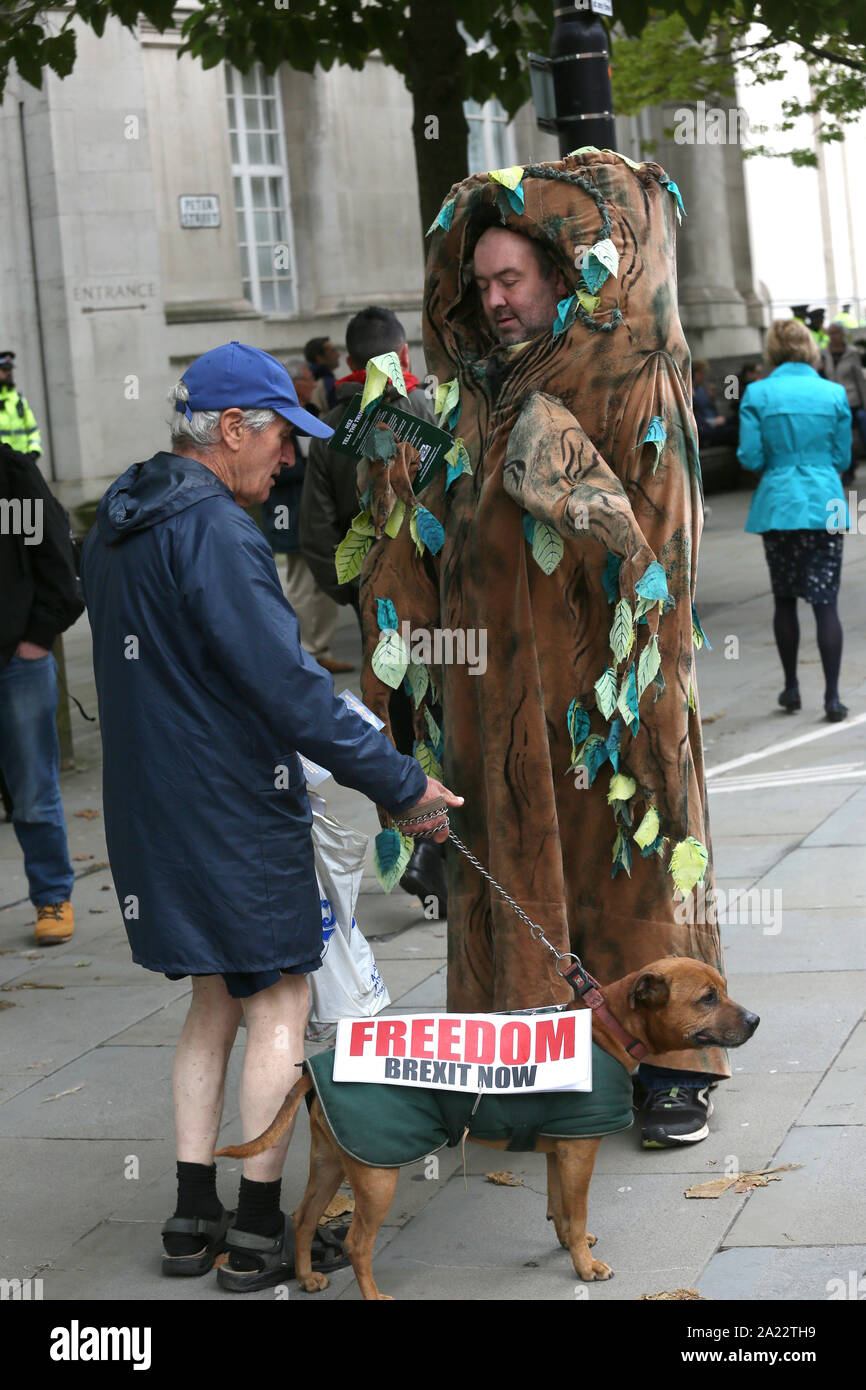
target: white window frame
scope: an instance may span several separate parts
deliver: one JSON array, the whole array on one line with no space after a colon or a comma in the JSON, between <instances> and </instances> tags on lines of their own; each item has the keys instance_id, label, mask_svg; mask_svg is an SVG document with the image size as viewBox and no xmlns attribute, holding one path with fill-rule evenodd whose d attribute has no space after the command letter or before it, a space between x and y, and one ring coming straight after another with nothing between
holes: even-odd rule
<instances>
[{"instance_id":1,"label":"white window frame","mask_svg":"<svg viewBox=\"0 0 866 1390\"><path fill-rule=\"evenodd\" d=\"M469 169L470 174L514 166L517 162L516 145L513 124L498 99L492 98L482 104L480 112L472 112L468 110L469 103L464 103L464 112L468 125L480 124L485 162L484 169ZM504 152L501 156L497 151L497 131L502 142ZM469 150L467 141L467 165L469 161Z\"/></svg>"},{"instance_id":2,"label":"white window frame","mask_svg":"<svg viewBox=\"0 0 866 1390\"><path fill-rule=\"evenodd\" d=\"M250 95L243 90L244 74L229 65L225 66L226 92L234 97L235 124L239 162L231 162L233 206L237 228L237 211L243 211L249 275L243 279L250 286L249 297L259 312L268 317L295 315L298 311L297 288L297 271L294 242L290 180L285 143L285 131L279 78L278 73L268 75L260 62L250 70L256 73L257 95L273 96L279 163L250 163L244 97ZM263 310L257 249L260 244L256 237L251 180L259 177L279 180L282 189L289 263L286 274L289 282L289 307ZM235 208L235 179L241 179L243 209ZM276 278L281 273L275 270Z\"/></svg>"}]
</instances>

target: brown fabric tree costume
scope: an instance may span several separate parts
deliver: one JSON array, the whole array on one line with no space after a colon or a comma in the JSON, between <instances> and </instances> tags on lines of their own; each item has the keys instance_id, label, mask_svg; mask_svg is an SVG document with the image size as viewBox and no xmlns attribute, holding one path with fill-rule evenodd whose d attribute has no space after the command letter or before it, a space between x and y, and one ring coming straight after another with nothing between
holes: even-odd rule
<instances>
[{"instance_id":1,"label":"brown fabric tree costume","mask_svg":"<svg viewBox=\"0 0 866 1390\"><path fill-rule=\"evenodd\" d=\"M690 357L678 318L674 235L680 194L657 164L636 165L609 151L586 150L554 163L472 176L453 188L432 230L424 306L424 341L428 370L440 380L441 421L460 441L448 465L421 494L417 512L409 483L418 457L401 443L393 460L362 464L358 477L369 509L358 523L369 549L361 578L365 641L364 699L387 722L389 687L373 672L374 651L396 642L398 679L405 657L389 628L487 630L487 673L452 663L429 669L442 701L445 783L467 799L452 821L459 836L561 951L575 950L602 985L665 955L681 954L722 966L718 932L694 909L693 886L713 887L694 652L704 639L693 606L702 506L696 436L690 401ZM571 999L550 955L460 852L448 854L448 1008L463 1011L503 1010ZM503 226L537 239L571 288L551 332L518 346L498 346L487 327L470 271L475 243L488 226ZM431 717L427 674L413 661L406 674L418 698L416 756L438 776L438 727ZM660 1065L728 1075L724 1051L708 1049L649 1058ZM369 517L381 526L390 513L389 534L370 542Z\"/></svg>"}]
</instances>

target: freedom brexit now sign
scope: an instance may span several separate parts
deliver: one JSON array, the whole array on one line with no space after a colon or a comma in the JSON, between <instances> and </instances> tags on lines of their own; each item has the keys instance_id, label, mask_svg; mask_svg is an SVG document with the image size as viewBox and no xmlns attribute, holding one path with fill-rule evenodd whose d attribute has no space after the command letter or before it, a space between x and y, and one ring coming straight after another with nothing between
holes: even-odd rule
<instances>
[{"instance_id":1,"label":"freedom brexit now sign","mask_svg":"<svg viewBox=\"0 0 866 1390\"><path fill-rule=\"evenodd\" d=\"M334 1081L391 1084L455 1091L506 1093L534 1091L591 1090L591 1010L516 1015L500 1014L421 1014L342 1020L338 1023L333 1074Z\"/></svg>"}]
</instances>

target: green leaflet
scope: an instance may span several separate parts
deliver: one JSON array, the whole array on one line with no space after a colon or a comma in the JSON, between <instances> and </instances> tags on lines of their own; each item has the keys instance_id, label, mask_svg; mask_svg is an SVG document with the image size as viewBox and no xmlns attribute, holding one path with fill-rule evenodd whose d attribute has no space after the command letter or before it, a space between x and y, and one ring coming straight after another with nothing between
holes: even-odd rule
<instances>
[{"instance_id":1,"label":"green leaflet","mask_svg":"<svg viewBox=\"0 0 866 1390\"><path fill-rule=\"evenodd\" d=\"M373 537L362 535L351 528L335 551L335 566L338 583L348 583L360 573L367 552L373 543Z\"/></svg>"},{"instance_id":2,"label":"green leaflet","mask_svg":"<svg viewBox=\"0 0 866 1390\"><path fill-rule=\"evenodd\" d=\"M532 554L538 564L546 575L550 575L559 563L564 553L564 544L562 539L556 531L546 523L536 520L532 544Z\"/></svg>"},{"instance_id":3,"label":"green leaflet","mask_svg":"<svg viewBox=\"0 0 866 1390\"><path fill-rule=\"evenodd\" d=\"M708 853L705 847L693 837L689 836L674 847L671 857L670 870L676 886L683 895L689 894L697 882L703 879L708 861Z\"/></svg>"},{"instance_id":4,"label":"green leaflet","mask_svg":"<svg viewBox=\"0 0 866 1390\"><path fill-rule=\"evenodd\" d=\"M426 727L430 740L434 747L438 746L442 737L442 733L428 707L424 707L424 718ZM429 684L429 674L428 676L428 686Z\"/></svg>"},{"instance_id":5,"label":"green leaflet","mask_svg":"<svg viewBox=\"0 0 866 1390\"><path fill-rule=\"evenodd\" d=\"M402 876L410 858L414 847L413 838L404 835L395 828L382 830L375 838L374 871L385 893L389 893Z\"/></svg>"},{"instance_id":6,"label":"green leaflet","mask_svg":"<svg viewBox=\"0 0 866 1390\"><path fill-rule=\"evenodd\" d=\"M396 690L403 679L409 664L409 654L405 644L397 631L384 632L373 653L371 663L374 674L385 684Z\"/></svg>"},{"instance_id":7,"label":"green leaflet","mask_svg":"<svg viewBox=\"0 0 866 1390\"><path fill-rule=\"evenodd\" d=\"M610 780L608 796L608 804L612 805L616 801L628 801L636 793L636 780L624 773L616 773Z\"/></svg>"},{"instance_id":8,"label":"green leaflet","mask_svg":"<svg viewBox=\"0 0 866 1390\"><path fill-rule=\"evenodd\" d=\"M390 429L374 427L368 434L366 446L366 457L371 460L376 460L388 462L396 455L397 447L396 440Z\"/></svg>"},{"instance_id":9,"label":"green leaflet","mask_svg":"<svg viewBox=\"0 0 866 1390\"><path fill-rule=\"evenodd\" d=\"M688 698L688 703L689 709L692 713L696 713L696 706L693 686L690 679L689 685Z\"/></svg>"},{"instance_id":10,"label":"green leaflet","mask_svg":"<svg viewBox=\"0 0 866 1390\"><path fill-rule=\"evenodd\" d=\"M359 535L373 537L375 537L375 524L369 510L363 510L351 520L350 529Z\"/></svg>"},{"instance_id":11,"label":"green leaflet","mask_svg":"<svg viewBox=\"0 0 866 1390\"><path fill-rule=\"evenodd\" d=\"M609 752L605 740L598 735L591 734L587 739L582 752L583 764L587 769L590 786L593 783L599 769L608 758Z\"/></svg>"},{"instance_id":12,"label":"green leaflet","mask_svg":"<svg viewBox=\"0 0 866 1390\"><path fill-rule=\"evenodd\" d=\"M585 742L590 730L590 716L582 707L577 700L573 700L567 712L567 725L571 742L572 767L576 764L578 748Z\"/></svg>"},{"instance_id":13,"label":"green leaflet","mask_svg":"<svg viewBox=\"0 0 866 1390\"><path fill-rule=\"evenodd\" d=\"M406 675L411 690L415 708L418 708L428 688L429 680L427 669L425 665L410 660Z\"/></svg>"},{"instance_id":14,"label":"green leaflet","mask_svg":"<svg viewBox=\"0 0 866 1390\"><path fill-rule=\"evenodd\" d=\"M658 634L654 634L651 642L644 647L637 665L637 695L639 701L648 686L654 679L660 667L661 659L658 644Z\"/></svg>"},{"instance_id":15,"label":"green leaflet","mask_svg":"<svg viewBox=\"0 0 866 1390\"><path fill-rule=\"evenodd\" d=\"M392 538L396 537L402 525L406 510L404 501L397 497L384 528L385 534Z\"/></svg>"},{"instance_id":16,"label":"green leaflet","mask_svg":"<svg viewBox=\"0 0 866 1390\"><path fill-rule=\"evenodd\" d=\"M664 693L665 687L665 681L663 673L659 670L654 678L653 683L657 688L654 694L653 703L657 702L658 698Z\"/></svg>"},{"instance_id":17,"label":"green leaflet","mask_svg":"<svg viewBox=\"0 0 866 1390\"><path fill-rule=\"evenodd\" d=\"M418 530L417 519L418 515L417 508L413 508L410 514L410 535L416 545L418 555L422 556L425 548L423 540L419 537Z\"/></svg>"},{"instance_id":18,"label":"green leaflet","mask_svg":"<svg viewBox=\"0 0 866 1390\"><path fill-rule=\"evenodd\" d=\"M634 842L642 849L654 843L658 836L659 826L659 816L654 806L650 806L646 812L633 836Z\"/></svg>"},{"instance_id":19,"label":"green leaflet","mask_svg":"<svg viewBox=\"0 0 866 1390\"><path fill-rule=\"evenodd\" d=\"M636 621L645 616L655 605L658 600L638 596L634 611ZM658 601L660 608L662 601Z\"/></svg>"},{"instance_id":20,"label":"green leaflet","mask_svg":"<svg viewBox=\"0 0 866 1390\"><path fill-rule=\"evenodd\" d=\"M443 428L443 418L449 415L455 408L459 400L460 389L458 377L441 384L436 388L434 403L434 412L440 416L439 425Z\"/></svg>"},{"instance_id":21,"label":"green leaflet","mask_svg":"<svg viewBox=\"0 0 866 1390\"><path fill-rule=\"evenodd\" d=\"M708 651L713 650L702 628L698 614L694 604L692 604L692 626L693 642L696 649L699 649L705 645Z\"/></svg>"},{"instance_id":22,"label":"green leaflet","mask_svg":"<svg viewBox=\"0 0 866 1390\"><path fill-rule=\"evenodd\" d=\"M605 718L610 719L616 707L618 693L615 670L608 667L603 674L595 684L597 706Z\"/></svg>"},{"instance_id":23,"label":"green leaflet","mask_svg":"<svg viewBox=\"0 0 866 1390\"><path fill-rule=\"evenodd\" d=\"M618 697L616 708L622 715L632 734L636 735L639 725L638 702L634 662L632 662L624 675Z\"/></svg>"},{"instance_id":24,"label":"green leaflet","mask_svg":"<svg viewBox=\"0 0 866 1390\"><path fill-rule=\"evenodd\" d=\"M618 832L613 847L612 858L614 866L611 877L615 877L620 868L624 868L630 878L631 862L631 847L627 836L622 828Z\"/></svg>"},{"instance_id":25,"label":"green leaflet","mask_svg":"<svg viewBox=\"0 0 866 1390\"><path fill-rule=\"evenodd\" d=\"M586 312L591 315L598 309L600 302L600 297L595 294L591 294L584 290L577 290L576 295L577 301Z\"/></svg>"},{"instance_id":26,"label":"green leaflet","mask_svg":"<svg viewBox=\"0 0 866 1390\"><path fill-rule=\"evenodd\" d=\"M628 656L635 639L631 606L627 599L623 598L618 601L615 610L613 623L610 633L610 642L611 648L618 664Z\"/></svg>"},{"instance_id":27,"label":"green leaflet","mask_svg":"<svg viewBox=\"0 0 866 1390\"><path fill-rule=\"evenodd\" d=\"M413 749L413 754L424 772L428 777L441 781L442 777L442 768L436 757L434 748L425 740L416 740Z\"/></svg>"}]
</instances>

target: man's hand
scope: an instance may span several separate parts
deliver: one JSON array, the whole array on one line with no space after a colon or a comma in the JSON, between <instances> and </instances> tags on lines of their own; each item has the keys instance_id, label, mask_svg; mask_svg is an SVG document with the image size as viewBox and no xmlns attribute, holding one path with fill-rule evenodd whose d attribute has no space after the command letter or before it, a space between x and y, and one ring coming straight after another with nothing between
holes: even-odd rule
<instances>
[{"instance_id":1,"label":"man's hand","mask_svg":"<svg viewBox=\"0 0 866 1390\"><path fill-rule=\"evenodd\" d=\"M15 654L23 659L32 660L39 659L49 655L49 651L33 643L21 640L16 648Z\"/></svg>"},{"instance_id":2,"label":"man's hand","mask_svg":"<svg viewBox=\"0 0 866 1390\"><path fill-rule=\"evenodd\" d=\"M460 807L464 802L464 798L449 791L442 783L428 777L426 793L417 804L400 813L400 817L413 818L422 814L431 804L444 801L447 806ZM399 818L393 817L403 834L433 839L436 843L445 841L449 834L446 810L442 809L437 815L429 820L412 825L400 824Z\"/></svg>"}]
</instances>

